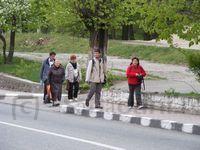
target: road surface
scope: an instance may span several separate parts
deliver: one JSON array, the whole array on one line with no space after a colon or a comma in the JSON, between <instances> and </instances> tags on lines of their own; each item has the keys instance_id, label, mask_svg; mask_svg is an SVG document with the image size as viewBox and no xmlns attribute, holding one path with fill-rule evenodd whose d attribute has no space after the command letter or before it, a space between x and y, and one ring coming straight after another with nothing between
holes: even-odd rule
<instances>
[{"instance_id":1,"label":"road surface","mask_svg":"<svg viewBox=\"0 0 200 150\"><path fill-rule=\"evenodd\" d=\"M101 119L95 119L65 114L57 112L45 111L39 110L38 115L35 115L35 110L7 104L0 104L0 150L108 150L167 150L171 149L176 150L200 150L200 136L181 133L179 132L138 126L136 125L113 121L108 121Z\"/></svg>"}]
</instances>

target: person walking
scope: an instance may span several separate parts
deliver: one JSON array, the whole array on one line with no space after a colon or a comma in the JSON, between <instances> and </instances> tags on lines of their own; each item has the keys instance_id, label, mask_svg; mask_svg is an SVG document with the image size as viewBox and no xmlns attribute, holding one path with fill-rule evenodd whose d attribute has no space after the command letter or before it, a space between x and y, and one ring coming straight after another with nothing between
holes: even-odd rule
<instances>
[{"instance_id":1,"label":"person walking","mask_svg":"<svg viewBox=\"0 0 200 150\"><path fill-rule=\"evenodd\" d=\"M137 104L137 108L140 109L143 107L141 97L141 85L143 81L143 79L146 75L146 73L142 66L141 66L139 62L139 58L135 57L134 58L133 56L132 61L130 65L127 69L126 74L128 79L129 91L128 106L129 108L133 108L134 104L134 94L135 92Z\"/></svg>"},{"instance_id":2,"label":"person walking","mask_svg":"<svg viewBox=\"0 0 200 150\"><path fill-rule=\"evenodd\" d=\"M55 61L56 53L54 52L50 52L49 55L50 56L46 59L44 61L41 68L40 75L40 83L43 84L44 89L43 94L44 92L43 100L45 104L47 103L51 103L50 98L51 100L50 93L48 91L47 81L48 75L50 69L53 65Z\"/></svg>"},{"instance_id":3,"label":"person walking","mask_svg":"<svg viewBox=\"0 0 200 150\"><path fill-rule=\"evenodd\" d=\"M67 86L66 88L68 92L68 100L70 101L74 100L75 101L79 100L76 98L78 98L79 84L81 80L82 76L81 73L81 69L77 61L77 59L76 55L71 55L70 57L70 61L66 67L65 74L65 78L67 82Z\"/></svg>"},{"instance_id":4,"label":"person walking","mask_svg":"<svg viewBox=\"0 0 200 150\"><path fill-rule=\"evenodd\" d=\"M85 105L88 107L89 107L89 102L95 93L95 108L103 109L102 108L104 107L101 107L100 102L101 93L104 82L105 84L106 74L106 66L105 61L101 58L101 54L99 50L95 50L94 53L94 57L91 61L90 59L87 69L86 76L86 82L90 84L90 89L86 99Z\"/></svg>"},{"instance_id":5,"label":"person walking","mask_svg":"<svg viewBox=\"0 0 200 150\"><path fill-rule=\"evenodd\" d=\"M52 96L53 106L57 106L61 104L58 103L61 101L62 93L62 85L64 81L65 77L65 71L61 64L62 63L58 60L55 60L55 64L50 68L47 81L47 85L50 85L50 88Z\"/></svg>"}]
</instances>

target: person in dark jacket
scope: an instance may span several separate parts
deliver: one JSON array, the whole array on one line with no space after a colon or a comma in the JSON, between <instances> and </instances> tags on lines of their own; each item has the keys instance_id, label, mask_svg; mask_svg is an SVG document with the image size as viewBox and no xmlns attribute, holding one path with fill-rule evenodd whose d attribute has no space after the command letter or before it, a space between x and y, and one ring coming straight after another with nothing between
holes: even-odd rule
<instances>
[{"instance_id":1,"label":"person in dark jacket","mask_svg":"<svg viewBox=\"0 0 200 150\"><path fill-rule=\"evenodd\" d=\"M65 71L61 64L62 63L58 60L56 60L54 66L50 68L47 81L47 85L50 85L51 94L52 96L53 106L58 106L60 101L61 101L62 93L62 85L65 79Z\"/></svg>"},{"instance_id":2,"label":"person in dark jacket","mask_svg":"<svg viewBox=\"0 0 200 150\"><path fill-rule=\"evenodd\" d=\"M129 95L128 104L129 108L132 108L134 105L134 91L136 95L137 106L139 110L140 109L144 106L142 106L141 95L141 86L143 78L146 76L146 73L141 65L140 66L139 59L137 57L133 57L132 60L131 64L130 65L127 69L126 74L128 79L129 91Z\"/></svg>"},{"instance_id":3,"label":"person in dark jacket","mask_svg":"<svg viewBox=\"0 0 200 150\"><path fill-rule=\"evenodd\" d=\"M50 103L50 98L47 91L47 82L48 74L50 69L53 65L55 61L56 52L55 54L55 52L51 52L50 51L49 56L46 60L45 59L42 65L41 71L40 74L40 81L42 85L43 83L44 89L44 94L43 99L45 104L48 103Z\"/></svg>"}]
</instances>

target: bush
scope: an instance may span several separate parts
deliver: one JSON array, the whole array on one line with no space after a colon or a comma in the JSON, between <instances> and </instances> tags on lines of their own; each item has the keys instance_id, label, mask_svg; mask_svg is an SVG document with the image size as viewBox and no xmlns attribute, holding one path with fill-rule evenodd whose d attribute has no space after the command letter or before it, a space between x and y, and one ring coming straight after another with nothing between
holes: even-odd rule
<instances>
[{"instance_id":1,"label":"bush","mask_svg":"<svg viewBox=\"0 0 200 150\"><path fill-rule=\"evenodd\" d=\"M197 79L200 83L200 54L196 52L191 53L193 54L187 54L188 66L191 71L197 76Z\"/></svg>"}]
</instances>

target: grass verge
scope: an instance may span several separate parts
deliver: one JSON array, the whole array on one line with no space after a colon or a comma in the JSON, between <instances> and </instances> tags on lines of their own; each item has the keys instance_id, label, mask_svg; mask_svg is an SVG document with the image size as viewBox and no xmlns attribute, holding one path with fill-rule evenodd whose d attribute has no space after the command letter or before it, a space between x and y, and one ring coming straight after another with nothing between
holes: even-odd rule
<instances>
[{"instance_id":1,"label":"grass verge","mask_svg":"<svg viewBox=\"0 0 200 150\"><path fill-rule=\"evenodd\" d=\"M88 53L89 48L89 44L88 39L84 38L73 37L67 34L49 33L50 34L32 33L17 33L16 36L16 51L33 52L48 52L52 50L53 50L60 53ZM183 54L182 50L181 50L174 48L170 48L172 47L167 48L151 46L145 46L137 45L125 44L120 41L114 40L109 40L108 51L108 55L115 56L117 56L130 59L133 56L137 56L141 59L156 62L168 64L176 64L183 65L187 64L187 60L186 58L184 53L192 53L191 52L191 50L184 50ZM39 40L41 37L44 41L40 43ZM9 40L8 33L7 37L7 41L10 41ZM0 47L2 46L0 42ZM197 53L200 53L200 52L197 51Z\"/></svg>"}]
</instances>

